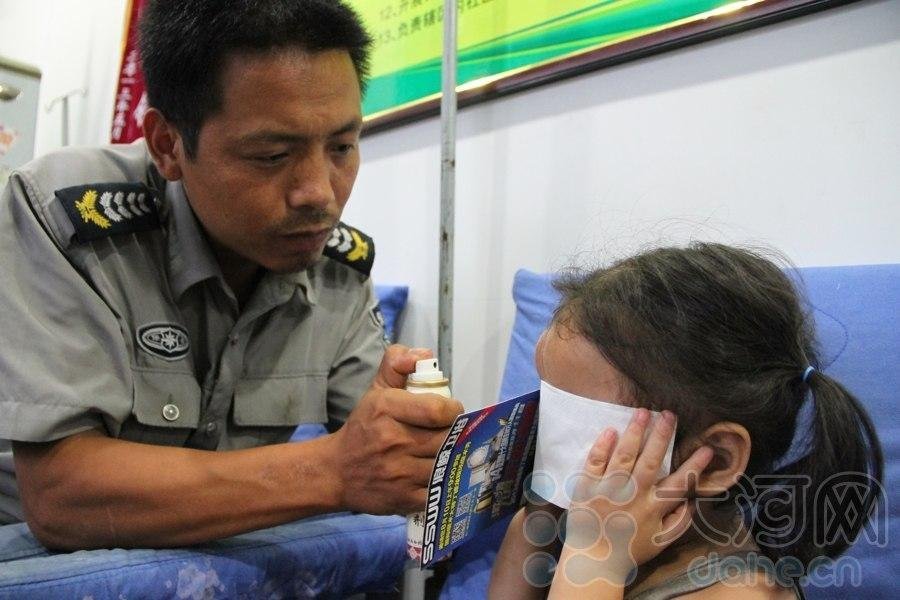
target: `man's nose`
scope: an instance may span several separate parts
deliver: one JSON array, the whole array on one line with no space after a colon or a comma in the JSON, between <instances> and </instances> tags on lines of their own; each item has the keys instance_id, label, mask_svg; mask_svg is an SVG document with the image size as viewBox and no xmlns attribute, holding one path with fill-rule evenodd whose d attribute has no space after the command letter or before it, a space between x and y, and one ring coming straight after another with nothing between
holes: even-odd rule
<instances>
[{"instance_id":1,"label":"man's nose","mask_svg":"<svg viewBox=\"0 0 900 600\"><path fill-rule=\"evenodd\" d=\"M298 208L304 206L312 206L325 209L335 202L335 195L331 180L332 172L332 166L327 153L323 149L310 152L301 160L297 164L293 171L290 186L287 195L287 202L291 208Z\"/></svg>"}]
</instances>

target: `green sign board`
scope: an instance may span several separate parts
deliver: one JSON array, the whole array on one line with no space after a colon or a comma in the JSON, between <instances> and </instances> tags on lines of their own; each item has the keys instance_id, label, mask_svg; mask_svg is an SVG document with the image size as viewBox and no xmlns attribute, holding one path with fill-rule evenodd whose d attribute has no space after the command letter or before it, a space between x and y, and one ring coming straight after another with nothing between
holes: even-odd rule
<instances>
[{"instance_id":1,"label":"green sign board","mask_svg":"<svg viewBox=\"0 0 900 600\"><path fill-rule=\"evenodd\" d=\"M542 66L669 30L716 23L746 13L758 16L760 7L772 11L809 3L772 0L458 0L458 81L463 91ZM349 0L362 17L374 41L371 76L363 107L366 119L376 119L436 98L440 95L443 27L443 0Z\"/></svg>"}]
</instances>

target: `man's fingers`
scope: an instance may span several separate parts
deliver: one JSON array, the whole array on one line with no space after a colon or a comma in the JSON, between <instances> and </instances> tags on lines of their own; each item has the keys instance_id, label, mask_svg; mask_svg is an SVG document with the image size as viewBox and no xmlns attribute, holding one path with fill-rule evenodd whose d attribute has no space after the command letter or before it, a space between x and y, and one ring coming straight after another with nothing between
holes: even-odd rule
<instances>
[{"instance_id":1,"label":"man's fingers","mask_svg":"<svg viewBox=\"0 0 900 600\"><path fill-rule=\"evenodd\" d=\"M405 495L405 514L425 510L430 486L430 479L434 464L434 457L428 458L412 458L406 463L411 470L408 474L412 487L409 493ZM398 498L387 500L392 501L400 500Z\"/></svg>"},{"instance_id":2,"label":"man's fingers","mask_svg":"<svg viewBox=\"0 0 900 600\"><path fill-rule=\"evenodd\" d=\"M661 465L664 459L671 439L674 434L676 421L674 414L669 411L664 411L654 424L643 449L635 465L634 472L635 477L642 483L651 484L655 482Z\"/></svg>"},{"instance_id":3,"label":"man's fingers","mask_svg":"<svg viewBox=\"0 0 900 600\"><path fill-rule=\"evenodd\" d=\"M425 490L430 486L430 479L434 464L434 456L430 457L410 458L410 463L415 470L415 479L414 479L416 486Z\"/></svg>"},{"instance_id":4,"label":"man's fingers","mask_svg":"<svg viewBox=\"0 0 900 600\"><path fill-rule=\"evenodd\" d=\"M433 461L440 450L449 430L448 428L436 429L429 429L414 427L408 427L408 433L413 441L413 446L410 455L421 458L426 458Z\"/></svg>"},{"instance_id":5,"label":"man's fingers","mask_svg":"<svg viewBox=\"0 0 900 600\"><path fill-rule=\"evenodd\" d=\"M407 375L414 372L417 361L433 357L432 350L424 348L410 348L395 343L386 349L377 375L373 383L374 387L393 388L403 388L406 384Z\"/></svg>"},{"instance_id":6,"label":"man's fingers","mask_svg":"<svg viewBox=\"0 0 900 600\"><path fill-rule=\"evenodd\" d=\"M464 412L463 406L459 401L434 394L414 394L397 390L392 392L385 393L382 398L382 411L400 423L417 427L433 429L440 429L448 427L452 424L456 417Z\"/></svg>"},{"instance_id":7,"label":"man's fingers","mask_svg":"<svg viewBox=\"0 0 900 600\"><path fill-rule=\"evenodd\" d=\"M410 497L410 501L403 514L407 514L425 511L427 507L428 495L428 487L422 487L413 492Z\"/></svg>"}]
</instances>

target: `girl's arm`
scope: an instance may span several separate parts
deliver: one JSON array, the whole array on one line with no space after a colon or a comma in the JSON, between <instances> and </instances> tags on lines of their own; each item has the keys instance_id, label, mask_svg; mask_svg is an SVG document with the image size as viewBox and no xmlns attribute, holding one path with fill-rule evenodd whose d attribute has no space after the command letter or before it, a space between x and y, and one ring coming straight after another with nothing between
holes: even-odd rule
<instances>
[{"instance_id":1,"label":"girl's arm","mask_svg":"<svg viewBox=\"0 0 900 600\"><path fill-rule=\"evenodd\" d=\"M537 600L545 597L552 574L548 569L553 563L547 559L547 555L555 559L559 552L560 545L555 535L556 525L562 517L562 510L552 505L540 506L529 503L515 514L511 521L493 566L488 594L489 600ZM549 530L552 524L554 531L551 537ZM526 524L531 520L531 528ZM537 545L545 541L545 545Z\"/></svg>"},{"instance_id":2,"label":"girl's arm","mask_svg":"<svg viewBox=\"0 0 900 600\"><path fill-rule=\"evenodd\" d=\"M595 561L583 553L577 551L568 546L564 546L547 600L622 600L624 596L625 583L623 577L608 578L597 573ZM618 584L614 579L624 581Z\"/></svg>"}]
</instances>

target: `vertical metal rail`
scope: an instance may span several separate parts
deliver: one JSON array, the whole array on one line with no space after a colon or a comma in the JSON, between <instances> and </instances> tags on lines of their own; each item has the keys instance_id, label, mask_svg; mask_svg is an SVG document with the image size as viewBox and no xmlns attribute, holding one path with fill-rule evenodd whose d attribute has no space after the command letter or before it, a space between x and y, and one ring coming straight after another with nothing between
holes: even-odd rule
<instances>
[{"instance_id":1,"label":"vertical metal rail","mask_svg":"<svg viewBox=\"0 0 900 600\"><path fill-rule=\"evenodd\" d=\"M440 200L441 205L438 328L438 357L443 373L452 380L452 361L454 262L455 178L455 157L457 98L456 91L457 69L457 0L444 0L443 15L444 28L443 41L441 118L441 177ZM408 560L405 566L401 596L403 600L424 600L426 582L434 573L430 570L419 570L418 561Z\"/></svg>"},{"instance_id":2,"label":"vertical metal rail","mask_svg":"<svg viewBox=\"0 0 900 600\"><path fill-rule=\"evenodd\" d=\"M62 146L65 147L69 146L69 125L70 121L69 108L70 96L63 96L61 103L62 105Z\"/></svg>"},{"instance_id":3,"label":"vertical metal rail","mask_svg":"<svg viewBox=\"0 0 900 600\"><path fill-rule=\"evenodd\" d=\"M441 113L441 198L440 253L438 325L438 356L442 370L452 383L453 313L454 283L455 186L456 164L457 80L457 31L458 13L456 0L444 0L444 16Z\"/></svg>"},{"instance_id":4,"label":"vertical metal rail","mask_svg":"<svg viewBox=\"0 0 900 600\"><path fill-rule=\"evenodd\" d=\"M83 88L79 88L70 91L63 95L55 98L47 105L46 112L50 113L57 103L61 104L62 132L62 146L65 147L69 145L70 141L70 100L72 96L78 95L83 97L87 95L87 90Z\"/></svg>"}]
</instances>

